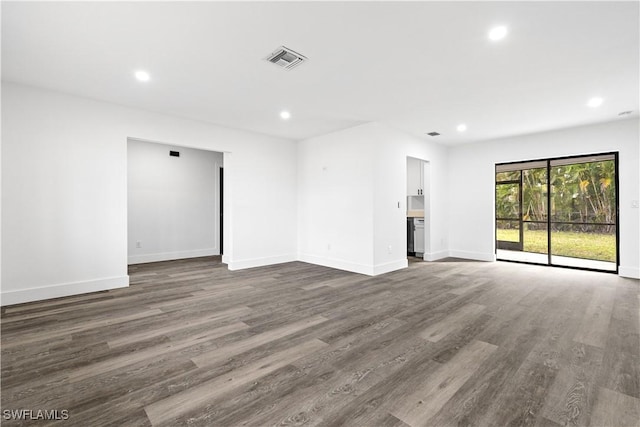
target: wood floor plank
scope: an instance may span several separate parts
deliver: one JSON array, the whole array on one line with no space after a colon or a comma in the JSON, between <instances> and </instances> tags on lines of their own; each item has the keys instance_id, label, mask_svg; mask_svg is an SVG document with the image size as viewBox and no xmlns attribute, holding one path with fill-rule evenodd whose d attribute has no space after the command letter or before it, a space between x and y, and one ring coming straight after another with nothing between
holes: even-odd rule
<instances>
[{"instance_id":1,"label":"wood floor plank","mask_svg":"<svg viewBox=\"0 0 640 427\"><path fill-rule=\"evenodd\" d=\"M438 341L450 333L460 328L463 328L467 323L471 322L475 319L485 310L485 306L471 303L464 306L440 321L431 325L420 333L421 337L429 341L434 342Z\"/></svg>"},{"instance_id":2,"label":"wood floor plank","mask_svg":"<svg viewBox=\"0 0 640 427\"><path fill-rule=\"evenodd\" d=\"M616 290L616 294L611 321L607 336L607 340L604 350L603 366L601 370L599 384L604 387L640 399L640 358L637 351L640 346L640 334L634 324L640 323L640 317L639 313L640 305L634 287L619 286Z\"/></svg>"},{"instance_id":3,"label":"wood floor plank","mask_svg":"<svg viewBox=\"0 0 640 427\"><path fill-rule=\"evenodd\" d=\"M474 279L472 277L467 285L461 286L456 287L449 292L458 295L462 295L480 286L484 286L490 282L490 280L486 278L478 278ZM468 280L463 280L464 283Z\"/></svg>"},{"instance_id":4,"label":"wood floor plank","mask_svg":"<svg viewBox=\"0 0 640 427\"><path fill-rule=\"evenodd\" d=\"M420 389L415 391L406 397L406 400L391 411L394 416L413 427L429 425L428 420L436 414L441 408L470 377L481 364L490 357L497 347L480 341L476 341L468 345L446 364L436 371L433 376L426 378Z\"/></svg>"},{"instance_id":5,"label":"wood floor plank","mask_svg":"<svg viewBox=\"0 0 640 427\"><path fill-rule=\"evenodd\" d=\"M334 426L494 426L511 425L613 427L635 424L640 388L640 282L615 275L499 262L490 263L448 259L435 262L409 261L409 268L371 277L297 261L231 272L216 256L129 266L130 287L1 308L1 403L3 409L69 409L71 418L54 426L163 425L221 427L281 425ZM3 420L8 426L21 424Z\"/></svg>"},{"instance_id":6,"label":"wood floor plank","mask_svg":"<svg viewBox=\"0 0 640 427\"><path fill-rule=\"evenodd\" d=\"M321 316L316 316L311 318L302 320L291 324L288 324L279 328L253 336L244 340L230 344L224 347L224 351L217 351L205 353L191 359L199 367L212 366L226 359L250 349L295 333L328 320Z\"/></svg>"},{"instance_id":7,"label":"wood floor plank","mask_svg":"<svg viewBox=\"0 0 640 427\"><path fill-rule=\"evenodd\" d=\"M43 330L21 335L19 340L8 340L2 344L4 350L17 346L21 346L42 341L49 341L61 337L68 337L72 334L97 328L103 326L112 326L117 324L130 322L133 320L145 318L162 314L161 310L153 309L142 310L132 314L114 317L98 319L84 322L71 326L52 330L48 329Z\"/></svg>"},{"instance_id":8,"label":"wood floor plank","mask_svg":"<svg viewBox=\"0 0 640 427\"><path fill-rule=\"evenodd\" d=\"M522 412L526 408L532 409L535 405L542 406L547 389L554 378L556 370L552 369L547 370L550 354L554 354L558 331L564 331L572 316L573 311L561 305L559 296L552 293L536 307L530 308L524 312L514 311L517 315L512 320L506 320L501 317L496 318L495 328L491 325L477 335L477 339L492 343L498 347L492 358L479 369L475 373L431 420L435 425L452 423L464 425L511 425L529 421L530 415L528 411ZM527 395L540 396L537 401L527 402ZM548 308L557 316L549 316ZM576 331L571 330L569 342ZM581 319L581 313L574 318Z\"/></svg>"},{"instance_id":9,"label":"wood floor plank","mask_svg":"<svg viewBox=\"0 0 640 427\"><path fill-rule=\"evenodd\" d=\"M90 364L69 372L68 377L71 382L79 381L88 377L115 370L162 354L168 352L178 351L185 348L196 345L200 342L210 340L248 328L248 326L242 322L237 322L232 324L216 328L204 334L200 334L195 337L188 337L176 342L171 342L148 348L129 354L124 354L118 357L113 357L100 362Z\"/></svg>"},{"instance_id":10,"label":"wood floor plank","mask_svg":"<svg viewBox=\"0 0 640 427\"><path fill-rule=\"evenodd\" d=\"M196 303L201 303L209 299L217 299L230 294L243 292L244 291L255 291L255 287L248 285L226 289L224 288L211 291L194 292L194 295L184 298L169 301L165 301L150 304L150 308L166 308L180 306L190 306Z\"/></svg>"},{"instance_id":11,"label":"wood floor plank","mask_svg":"<svg viewBox=\"0 0 640 427\"><path fill-rule=\"evenodd\" d=\"M582 322L582 326L574 339L577 342L601 348L605 346L614 303L615 289L608 287L599 287L594 289L593 297L586 311Z\"/></svg>"},{"instance_id":12,"label":"wood floor plank","mask_svg":"<svg viewBox=\"0 0 640 427\"><path fill-rule=\"evenodd\" d=\"M597 426L635 427L640 427L640 399L635 398L600 386L598 393L590 425Z\"/></svg>"},{"instance_id":13,"label":"wood floor plank","mask_svg":"<svg viewBox=\"0 0 640 427\"><path fill-rule=\"evenodd\" d=\"M571 349L572 355L569 362L560 368L553 385L547 394L546 401L541 414L546 418L562 425L590 425L591 411L596 397L597 387L597 374L602 363L603 353L601 349L576 342Z\"/></svg>"},{"instance_id":14,"label":"wood floor plank","mask_svg":"<svg viewBox=\"0 0 640 427\"><path fill-rule=\"evenodd\" d=\"M87 294L51 299L40 302L35 302L12 305L12 306L3 307L2 309L5 315L2 320L8 319L16 313L35 312L43 308L48 309L58 306L62 306L71 305L76 302L80 301L81 302L98 299L99 300L114 298L106 291L102 291L100 292L95 292L91 294Z\"/></svg>"},{"instance_id":15,"label":"wood floor plank","mask_svg":"<svg viewBox=\"0 0 640 427\"><path fill-rule=\"evenodd\" d=\"M119 399L132 397L132 384L135 384L136 390L153 387L157 384L159 378L173 377L193 372L198 368L189 360L183 360L165 355L155 359L130 365L118 370L105 373L88 378L84 381L71 383L67 382L59 383L57 387L49 389L46 396L37 393L27 394L23 393L12 397L12 401L20 407L27 408L48 407L68 409L73 415L73 421L79 425L92 426L100 424L100 418L108 419L122 417L141 408L141 404L135 404L131 407L115 404ZM103 406L107 406L108 410L102 413L97 409Z\"/></svg>"},{"instance_id":16,"label":"wood floor plank","mask_svg":"<svg viewBox=\"0 0 640 427\"><path fill-rule=\"evenodd\" d=\"M238 306L217 313L207 317L192 320L190 319L183 322L178 322L167 325L161 328L142 331L134 334L125 335L107 342L110 348L115 348L141 341L161 335L175 332L201 325L213 324L229 317L237 317L252 311L250 308L245 306Z\"/></svg>"},{"instance_id":17,"label":"wood floor plank","mask_svg":"<svg viewBox=\"0 0 640 427\"><path fill-rule=\"evenodd\" d=\"M272 390L273 395L258 404L267 408L256 412L256 416L238 418L238 413L257 404L247 401L235 411L220 419L224 424L233 425L240 421L249 425L259 426L267 424L285 424L294 419L304 420L305 424L314 425L322 423L335 412L348 405L359 395L377 384L383 382L391 375L404 367L407 361L420 355L428 344L420 340L396 340L390 336L402 335L399 331L400 324L387 323L383 321L365 330L354 339L350 336L335 342L321 351L294 363L300 370L297 380L288 387L282 387L278 390ZM388 339L394 339L395 343L387 346Z\"/></svg>"},{"instance_id":18,"label":"wood floor plank","mask_svg":"<svg viewBox=\"0 0 640 427\"><path fill-rule=\"evenodd\" d=\"M316 338L303 344L269 356L258 362L239 369L232 374L219 377L185 391L149 405L144 408L153 425L171 425L173 420L205 403L222 397L231 390L243 386L287 365L304 356L321 349L328 345Z\"/></svg>"}]
</instances>

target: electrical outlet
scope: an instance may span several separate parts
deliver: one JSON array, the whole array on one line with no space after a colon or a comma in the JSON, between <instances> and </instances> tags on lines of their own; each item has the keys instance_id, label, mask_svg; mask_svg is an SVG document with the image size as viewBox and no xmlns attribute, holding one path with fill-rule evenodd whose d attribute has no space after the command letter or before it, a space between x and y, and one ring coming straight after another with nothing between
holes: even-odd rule
<instances>
[{"instance_id":1,"label":"electrical outlet","mask_svg":"<svg viewBox=\"0 0 640 427\"><path fill-rule=\"evenodd\" d=\"M141 241L136 241L136 248L142 248L142 246Z\"/></svg>"},{"instance_id":2,"label":"electrical outlet","mask_svg":"<svg viewBox=\"0 0 640 427\"><path fill-rule=\"evenodd\" d=\"M331 244L327 244L327 250L331 250Z\"/></svg>"},{"instance_id":3,"label":"electrical outlet","mask_svg":"<svg viewBox=\"0 0 640 427\"><path fill-rule=\"evenodd\" d=\"M640 206L640 201L636 200L632 200L631 204L631 208L639 208Z\"/></svg>"},{"instance_id":4,"label":"electrical outlet","mask_svg":"<svg viewBox=\"0 0 640 427\"><path fill-rule=\"evenodd\" d=\"M392 254L392 247L390 244L388 247L388 253L391 254Z\"/></svg>"}]
</instances>

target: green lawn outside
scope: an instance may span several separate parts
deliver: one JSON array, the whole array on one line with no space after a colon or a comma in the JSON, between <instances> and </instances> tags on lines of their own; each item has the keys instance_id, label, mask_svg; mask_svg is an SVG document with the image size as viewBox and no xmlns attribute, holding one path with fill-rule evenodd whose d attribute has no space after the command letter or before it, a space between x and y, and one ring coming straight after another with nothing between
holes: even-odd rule
<instances>
[{"instance_id":1,"label":"green lawn outside","mask_svg":"<svg viewBox=\"0 0 640 427\"><path fill-rule=\"evenodd\" d=\"M552 254L556 255L605 261L616 262L616 246L615 235L592 233L564 232L552 232ZM524 251L538 253L547 253L547 232L544 230L524 230ZM498 240L509 241L519 241L518 230L508 229L498 229L497 234Z\"/></svg>"}]
</instances>

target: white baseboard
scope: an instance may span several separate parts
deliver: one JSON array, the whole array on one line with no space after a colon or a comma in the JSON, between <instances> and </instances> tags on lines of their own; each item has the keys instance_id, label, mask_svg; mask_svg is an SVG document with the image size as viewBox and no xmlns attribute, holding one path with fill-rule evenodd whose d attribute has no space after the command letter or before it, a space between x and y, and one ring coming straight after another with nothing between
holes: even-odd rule
<instances>
[{"instance_id":1,"label":"white baseboard","mask_svg":"<svg viewBox=\"0 0 640 427\"><path fill-rule=\"evenodd\" d=\"M472 260L494 262L492 261L496 261L496 255L493 253L489 253L473 252L465 251L451 250L449 252L449 256L452 257Z\"/></svg>"},{"instance_id":2,"label":"white baseboard","mask_svg":"<svg viewBox=\"0 0 640 427\"><path fill-rule=\"evenodd\" d=\"M119 276L88 281L76 282L24 289L13 291L5 291L1 293L1 300L0 305L4 306L23 303L43 300L68 296L94 292L127 287L129 286L129 276Z\"/></svg>"},{"instance_id":3,"label":"white baseboard","mask_svg":"<svg viewBox=\"0 0 640 427\"><path fill-rule=\"evenodd\" d=\"M184 251L169 252L152 254L134 255L128 256L128 265L137 264L155 262L183 259L207 256L219 255L219 252L217 248L212 248L206 249Z\"/></svg>"},{"instance_id":4,"label":"white baseboard","mask_svg":"<svg viewBox=\"0 0 640 427\"><path fill-rule=\"evenodd\" d=\"M640 279L640 268L619 266L618 271L618 275L621 277L629 278L634 279Z\"/></svg>"},{"instance_id":5,"label":"white baseboard","mask_svg":"<svg viewBox=\"0 0 640 427\"><path fill-rule=\"evenodd\" d=\"M306 254L300 254L297 259L303 262L337 269L371 276L374 276L374 266L355 263L336 259L320 257Z\"/></svg>"},{"instance_id":6,"label":"white baseboard","mask_svg":"<svg viewBox=\"0 0 640 427\"><path fill-rule=\"evenodd\" d=\"M450 255L448 251L437 251L439 252L426 253L424 254L423 259L426 261L434 261L445 258L449 257Z\"/></svg>"},{"instance_id":7,"label":"white baseboard","mask_svg":"<svg viewBox=\"0 0 640 427\"><path fill-rule=\"evenodd\" d=\"M406 258L402 260L398 260L382 264L375 265L373 269L373 275L379 275L409 267L408 266L408 261Z\"/></svg>"},{"instance_id":8,"label":"white baseboard","mask_svg":"<svg viewBox=\"0 0 640 427\"><path fill-rule=\"evenodd\" d=\"M288 254L284 255L275 256L260 258L256 258L241 260L230 260L226 257L223 257L223 262L226 261L229 270L239 270L249 268L258 267L277 264L296 261L297 257L293 254Z\"/></svg>"}]
</instances>

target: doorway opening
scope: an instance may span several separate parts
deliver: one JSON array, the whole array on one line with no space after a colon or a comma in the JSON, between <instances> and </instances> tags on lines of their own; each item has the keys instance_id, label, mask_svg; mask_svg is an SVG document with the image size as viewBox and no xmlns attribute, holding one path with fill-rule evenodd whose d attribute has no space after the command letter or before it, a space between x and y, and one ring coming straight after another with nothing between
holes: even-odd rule
<instances>
[{"instance_id":1,"label":"doorway opening","mask_svg":"<svg viewBox=\"0 0 640 427\"><path fill-rule=\"evenodd\" d=\"M221 182L224 153L218 152L128 138L127 149L127 261L129 265L190 258L221 255L222 229L222 182Z\"/></svg>"},{"instance_id":2,"label":"doorway opening","mask_svg":"<svg viewBox=\"0 0 640 427\"><path fill-rule=\"evenodd\" d=\"M430 166L429 162L417 158L407 157L407 187L406 200L407 212L406 216L407 224L407 256L411 260L421 259L419 260L429 259L431 255L430 250L429 230L430 218Z\"/></svg>"},{"instance_id":3,"label":"doorway opening","mask_svg":"<svg viewBox=\"0 0 640 427\"><path fill-rule=\"evenodd\" d=\"M618 189L618 153L599 154L500 164L495 165L495 247L498 260L521 262L612 272L617 272L619 263Z\"/></svg>"}]
</instances>

